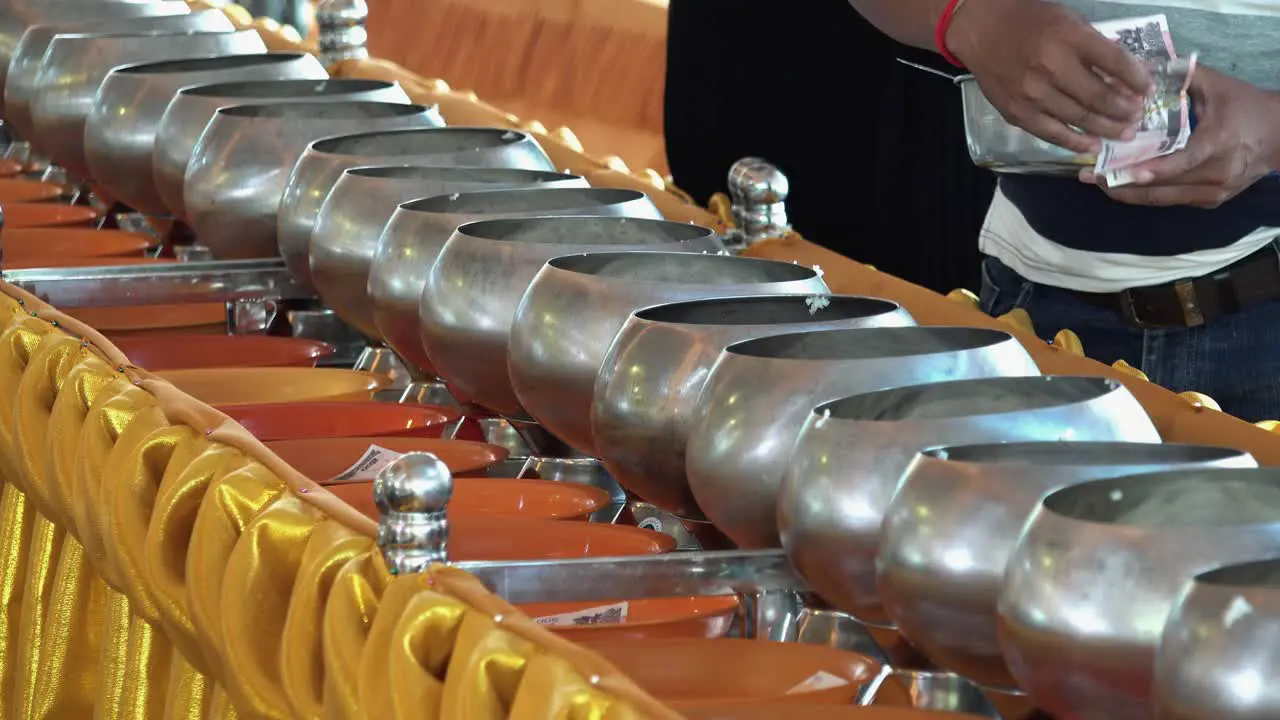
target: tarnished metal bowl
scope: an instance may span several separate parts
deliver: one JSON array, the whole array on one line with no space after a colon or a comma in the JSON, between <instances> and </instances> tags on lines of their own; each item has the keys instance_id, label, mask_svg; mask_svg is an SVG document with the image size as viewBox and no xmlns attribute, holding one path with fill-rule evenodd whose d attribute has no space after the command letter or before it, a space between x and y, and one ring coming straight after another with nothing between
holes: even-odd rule
<instances>
[{"instance_id":1,"label":"tarnished metal bowl","mask_svg":"<svg viewBox=\"0 0 1280 720\"><path fill-rule=\"evenodd\" d=\"M891 626L876 587L876 561L880 552L881 524L910 462L920 450L944 444L1032 440L1159 442L1159 436L1142 407L1121 383L1098 377L1042 377L1036 376L960 380L902 387L845 398L816 407L804 425L778 498L778 521L783 545L797 570L827 602L872 625Z\"/></svg>"},{"instance_id":2,"label":"tarnished metal bowl","mask_svg":"<svg viewBox=\"0 0 1280 720\"><path fill-rule=\"evenodd\" d=\"M636 311L626 322L601 365L593 395L591 427L596 449L607 467L624 487L652 504L686 519L702 516L685 479L686 445L698 402L714 364L726 347L746 340L795 332L915 325L909 314L895 302L855 296L829 296L826 306L817 310L805 296L749 296L714 298L661 305Z\"/></svg>"},{"instance_id":3,"label":"tarnished metal bowl","mask_svg":"<svg viewBox=\"0 0 1280 720\"><path fill-rule=\"evenodd\" d=\"M555 167L533 137L527 133L496 128L438 128L368 132L316 140L305 150L293 170L278 210L278 239L280 252L293 276L305 285L312 286L309 250L317 214L343 171L349 168L376 163L399 162L407 164L427 164L439 167L483 167L554 171Z\"/></svg>"},{"instance_id":4,"label":"tarnished metal bowl","mask_svg":"<svg viewBox=\"0 0 1280 720\"><path fill-rule=\"evenodd\" d=\"M429 272L418 309L423 348L437 372L474 403L503 414L520 416L522 409L511 386L508 365L509 339L516 310L537 273L552 258L578 251L657 250L679 252L716 252L723 247L713 231L691 224L629 218L580 217L557 217L483 221L460 226L452 235Z\"/></svg>"},{"instance_id":5,"label":"tarnished metal bowl","mask_svg":"<svg viewBox=\"0 0 1280 720\"><path fill-rule=\"evenodd\" d=\"M719 355L702 392L689 427L685 466L691 492L702 512L742 548L778 547L776 499L797 438L814 406L829 399L856 393L932 381L1039 373L1023 346L1006 332L985 329L928 327L851 330L819 330L776 335L730 345Z\"/></svg>"},{"instance_id":6,"label":"tarnished metal bowl","mask_svg":"<svg viewBox=\"0 0 1280 720\"><path fill-rule=\"evenodd\" d=\"M1177 470L1086 482L1052 492L1041 502L1023 530L1006 569L998 607L1000 645L1011 673L1039 708L1058 718L1153 718L1153 685L1156 650L1168 619L1186 583L1197 574L1227 564L1280 556L1280 469L1264 468Z\"/></svg>"},{"instance_id":7,"label":"tarnished metal bowl","mask_svg":"<svg viewBox=\"0 0 1280 720\"><path fill-rule=\"evenodd\" d=\"M35 81L36 91L30 106L33 144L75 179L87 179L89 171L85 156L85 124L101 85L111 70L122 65L199 55L232 55L264 52L266 48L256 30L225 32L202 32L151 34L60 34L54 38L43 60Z\"/></svg>"},{"instance_id":8,"label":"tarnished metal bowl","mask_svg":"<svg viewBox=\"0 0 1280 720\"><path fill-rule=\"evenodd\" d=\"M1269 681L1280 676L1280 559L1267 559L1222 567L1198 575L1185 586L1165 626L1155 663L1155 716L1161 720L1260 720L1280 717L1280 686Z\"/></svg>"},{"instance_id":9,"label":"tarnished metal bowl","mask_svg":"<svg viewBox=\"0 0 1280 720\"><path fill-rule=\"evenodd\" d=\"M402 128L433 127L440 123L436 109L415 105L381 102L299 102L232 106L218 110L196 146L184 180L184 205L191 225L200 241L219 259L278 257L276 212L294 164L307 145L316 138L341 133L356 128Z\"/></svg>"},{"instance_id":10,"label":"tarnished metal bowl","mask_svg":"<svg viewBox=\"0 0 1280 720\"><path fill-rule=\"evenodd\" d=\"M1086 481L1170 469L1200 467L1257 467L1252 455L1233 449L1179 444L1051 441L947 446L922 452L909 467L882 524L877 578L880 595L889 617L908 641L941 667L958 673L988 688L1010 689L1016 687L999 650L995 619L1002 577L1020 532L1042 498L1054 490ZM967 562L955 563L957 557L969 558Z\"/></svg>"},{"instance_id":11,"label":"tarnished metal bowl","mask_svg":"<svg viewBox=\"0 0 1280 720\"><path fill-rule=\"evenodd\" d=\"M560 216L603 216L660 219L661 215L648 196L633 190L585 188L525 188L454 194L413 201L400 206L385 229L369 272L368 291L374 310L374 321L380 335L400 357L426 375L435 374L423 347L419 329L419 305L428 274L445 243L459 226L484 219Z\"/></svg>"},{"instance_id":12,"label":"tarnished metal bowl","mask_svg":"<svg viewBox=\"0 0 1280 720\"><path fill-rule=\"evenodd\" d=\"M189 219L184 207L185 175L197 143L217 111L225 107L254 104L378 102L409 103L408 96L397 83L374 80L350 79L327 79L327 73L322 71L313 78L270 81L230 82L186 88L180 91L165 112L156 131L153 176L159 196L170 213L184 220Z\"/></svg>"},{"instance_id":13,"label":"tarnished metal bowl","mask_svg":"<svg viewBox=\"0 0 1280 720\"><path fill-rule=\"evenodd\" d=\"M181 88L235 79L277 80L325 77L326 73L316 58L308 53L256 53L171 60L124 66L111 71L104 81L85 123L85 152L89 174L106 195L140 212L159 216L167 211L156 190L153 172L156 132L162 117Z\"/></svg>"},{"instance_id":14,"label":"tarnished metal bowl","mask_svg":"<svg viewBox=\"0 0 1280 720\"><path fill-rule=\"evenodd\" d=\"M0 9L0 97L4 98L5 120L16 123L19 129L29 134L31 128L28 107L34 89L33 84L41 62L53 37L60 32L104 32L170 30L230 31L235 27L220 11L210 10L192 12L188 4L177 0L160 2L136 2L128 0L105 0L94 2L43 0L20 9L12 7ZM9 118L10 85L25 85L23 89L11 97L23 108L17 116Z\"/></svg>"},{"instance_id":15,"label":"tarnished metal bowl","mask_svg":"<svg viewBox=\"0 0 1280 720\"><path fill-rule=\"evenodd\" d=\"M553 435L578 451L597 455L589 420L596 380L608 350L630 315L638 309L664 303L720 296L802 294L825 295L829 292L816 269L795 264L727 255L650 252L601 252L553 258L540 270L520 304L512 326L508 367L513 389L522 408Z\"/></svg>"},{"instance_id":16,"label":"tarnished metal bowl","mask_svg":"<svg viewBox=\"0 0 1280 720\"><path fill-rule=\"evenodd\" d=\"M588 187L587 181L579 176L554 172L500 168L429 167L424 166L371 166L345 170L318 211L309 247L311 279L322 298L343 319L369 337L379 337L368 289L370 269L383 232L398 207L412 200L481 190L517 187Z\"/></svg>"}]
</instances>

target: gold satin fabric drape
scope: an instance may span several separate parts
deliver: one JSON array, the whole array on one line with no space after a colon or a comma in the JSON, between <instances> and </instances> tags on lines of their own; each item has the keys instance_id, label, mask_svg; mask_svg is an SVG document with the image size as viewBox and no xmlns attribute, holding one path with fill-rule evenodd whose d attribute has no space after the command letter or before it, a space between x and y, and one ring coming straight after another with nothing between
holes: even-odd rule
<instances>
[{"instance_id":1,"label":"gold satin fabric drape","mask_svg":"<svg viewBox=\"0 0 1280 720\"><path fill-rule=\"evenodd\" d=\"M556 720L622 720L679 717L647 696L603 660L545 631L461 572L442 567L420 575L392 576L374 545L372 524L290 468L224 416L131 366L102 336L9 285L0 286L0 557L0 720L284 719L299 718L394 720L413 718Z\"/></svg>"}]
</instances>

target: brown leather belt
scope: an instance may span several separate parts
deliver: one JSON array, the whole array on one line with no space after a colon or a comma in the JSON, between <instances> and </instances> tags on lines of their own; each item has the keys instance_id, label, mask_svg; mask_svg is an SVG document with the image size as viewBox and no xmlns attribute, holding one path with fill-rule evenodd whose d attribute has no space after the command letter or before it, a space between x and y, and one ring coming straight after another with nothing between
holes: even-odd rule
<instances>
[{"instance_id":1,"label":"brown leather belt","mask_svg":"<svg viewBox=\"0 0 1280 720\"><path fill-rule=\"evenodd\" d=\"M1280 254L1273 242L1247 257L1210 275L1162 285L1130 289L1117 293L1075 293L1092 304L1118 312L1133 328L1199 327L1218 318L1273 299L1280 298Z\"/></svg>"}]
</instances>

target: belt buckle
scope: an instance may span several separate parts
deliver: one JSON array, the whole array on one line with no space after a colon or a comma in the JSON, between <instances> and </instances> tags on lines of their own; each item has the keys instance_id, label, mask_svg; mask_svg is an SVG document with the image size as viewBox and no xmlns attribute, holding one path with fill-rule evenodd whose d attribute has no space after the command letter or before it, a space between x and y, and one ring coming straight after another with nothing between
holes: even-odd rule
<instances>
[{"instance_id":1,"label":"belt buckle","mask_svg":"<svg viewBox=\"0 0 1280 720\"><path fill-rule=\"evenodd\" d=\"M1206 322L1197 296L1194 280L1183 280L1174 283L1172 288L1178 301L1182 316L1182 326L1190 328L1203 326ZM1133 300L1132 290L1126 290L1120 293L1120 302L1122 315L1132 326L1142 329L1156 329L1168 326L1146 321L1139 316Z\"/></svg>"},{"instance_id":2,"label":"belt buckle","mask_svg":"<svg viewBox=\"0 0 1280 720\"><path fill-rule=\"evenodd\" d=\"M1134 304L1131 290L1123 290L1119 295L1121 314L1131 326L1140 329L1154 329L1162 326L1144 321L1138 314Z\"/></svg>"}]
</instances>

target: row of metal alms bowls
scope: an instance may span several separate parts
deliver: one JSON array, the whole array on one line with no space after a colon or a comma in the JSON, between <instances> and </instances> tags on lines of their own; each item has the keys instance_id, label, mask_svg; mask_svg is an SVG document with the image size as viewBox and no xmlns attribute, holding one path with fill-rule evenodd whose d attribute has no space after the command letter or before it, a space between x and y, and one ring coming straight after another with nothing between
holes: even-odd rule
<instances>
[{"instance_id":1,"label":"row of metal alms bowls","mask_svg":"<svg viewBox=\"0 0 1280 720\"><path fill-rule=\"evenodd\" d=\"M1045 413L1043 419L1048 439L1087 439L1093 431L1098 439L1156 440L1154 431L1132 399L1115 385L1099 379L1069 378L1043 378L1011 381L998 380L946 383L881 392L820 408L810 420L811 427L853 420L881 422L896 414L896 420L931 420L947 418L947 414L928 407L951 404L953 412L966 407L972 412L975 403L987 403L986 413L999 416L1004 403L1011 402L998 391L1016 383L1043 383L1047 389L1053 383L1058 386L1032 405L1071 407L1079 419L1070 421L1071 412L1063 414L1060 407L1056 409L1059 422L1050 422L1055 412ZM1119 446L1115 445L1075 445L1068 443L1053 448L1061 452L1093 452L1094 461L1101 465L1117 465L1108 474L1123 474L1127 470L1188 466L1228 466L1252 463L1251 459L1242 454L1208 448ZM887 493L881 488L882 504L892 497L895 481L917 447L903 452L883 475L891 485ZM875 597L873 565L869 568L865 563L852 573L832 572L833 564L815 569L814 576L829 579L861 575L865 581L867 569L871 569L871 597ZM812 493L800 491L796 495L807 496L808 505L824 508L835 507L848 498L814 497ZM825 464L838 467L841 463L832 461L831 449L838 449L839 441L813 454L826 457ZM845 448L847 454L869 454L871 444ZM847 426L832 433L845 438L859 436ZM875 535L880 516L872 512L869 533ZM1090 415L1089 409L1095 417L1095 428L1077 421ZM850 527L839 527L840 541L847 541ZM955 439L953 427L952 433L942 432L940 440ZM910 426L901 424L894 427L890 437ZM836 333L812 333L808 339L812 341L814 336L834 336ZM755 374L752 381L760 386L763 375ZM802 341L805 336L796 334L788 342ZM1109 452L1118 453L1119 457L1110 459L1103 457ZM848 553L848 542L836 543ZM871 331L855 332L853 336L870 335ZM1107 471L1097 470L1097 476L1107 475ZM858 498L847 504L859 505ZM1080 463L1088 465L1088 455ZM1026 395L1012 392L1014 398ZM1011 419L1007 416L1000 419L1006 423ZM863 406L851 410L850 404ZM748 386L744 383L738 389L745 390ZM956 420L967 417L963 412ZM1125 461L1126 452L1132 459ZM878 438L886 443L890 438ZM976 439L984 439L981 432ZM936 395L931 402L926 398ZM830 599L834 593L825 594Z\"/></svg>"},{"instance_id":2,"label":"row of metal alms bowls","mask_svg":"<svg viewBox=\"0 0 1280 720\"><path fill-rule=\"evenodd\" d=\"M1091 428L1072 421L1071 413L1087 418L1092 410L1098 425L1092 430L1101 438L1157 439L1149 422L1143 423L1145 417L1132 399L1115 385L1102 380L1077 378L1040 378L1015 381L1023 383L1040 383L1045 388L1053 387L1037 401L1031 403L1036 411L1048 406L1058 412L1057 423L1053 422L1055 412L1042 413L1047 416L1041 419L1052 439L1089 437ZM922 388L911 388L910 392L917 403L921 398L938 392L938 388L958 388L967 384L968 403L989 403L988 414L1004 415L1001 410L1007 402L1016 402L1027 393L1007 393L1010 398L1002 398L999 389L1003 381L976 381L968 383L941 383ZM871 405L879 407L871 412L870 418L881 420L885 419L886 407L901 412L904 398L891 396L894 391L876 393L881 396ZM840 412L830 413L831 408L821 408L816 425L834 417L836 422L847 419ZM926 407L938 404L954 404L957 399L944 393L931 402L921 403ZM908 452L899 462L904 462L911 457ZM887 472L884 477L893 477L895 472ZM832 574L829 566L825 575L829 578ZM1063 406L1070 407L1071 411L1062 412ZM925 419L929 419L930 411L924 411ZM870 331L864 331L858 335L867 335ZM1092 401L1096 407L1086 407ZM1131 412L1112 412L1127 409ZM758 374L754 381L759 382ZM1109 402L1098 399L1106 398Z\"/></svg>"},{"instance_id":3,"label":"row of metal alms bowls","mask_svg":"<svg viewBox=\"0 0 1280 720\"><path fill-rule=\"evenodd\" d=\"M434 109L407 106L408 96L395 84L366 81L330 81L318 62L307 55L268 53L254 32L230 33L227 19L215 11L157 18L155 27L122 25L118 32L58 33L69 28L57 25L30 27L12 61L14 69L6 111L37 146L79 179L93 174L107 191L145 212L174 211L179 217L196 223L186 209L186 170L213 167L196 205L209 217L207 234L224 226L219 219L244 225L245 232L212 238L224 257L244 257L260 253L274 227L275 205L279 204L292 163L311 140L358 129L433 127L443 123ZM272 164L248 193L226 195L224 156L235 153ZM212 163L197 152L203 132L212 119L221 125L209 140ZM217 142L244 130L248 124L255 129L225 148ZM177 157L178 169L157 161ZM245 104L268 105L271 109L247 110ZM309 107L281 109L280 105L293 103ZM230 248L220 241L239 238ZM182 207L169 207L179 198Z\"/></svg>"}]
</instances>

